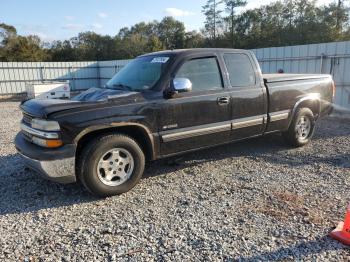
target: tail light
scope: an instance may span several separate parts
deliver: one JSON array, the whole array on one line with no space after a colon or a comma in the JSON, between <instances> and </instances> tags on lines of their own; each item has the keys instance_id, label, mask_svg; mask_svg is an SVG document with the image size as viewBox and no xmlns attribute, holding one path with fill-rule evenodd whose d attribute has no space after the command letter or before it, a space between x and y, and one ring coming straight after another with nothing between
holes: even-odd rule
<instances>
[{"instance_id":1,"label":"tail light","mask_svg":"<svg viewBox=\"0 0 350 262\"><path fill-rule=\"evenodd\" d=\"M336 95L336 86L334 81L332 81L333 97L334 99Z\"/></svg>"}]
</instances>

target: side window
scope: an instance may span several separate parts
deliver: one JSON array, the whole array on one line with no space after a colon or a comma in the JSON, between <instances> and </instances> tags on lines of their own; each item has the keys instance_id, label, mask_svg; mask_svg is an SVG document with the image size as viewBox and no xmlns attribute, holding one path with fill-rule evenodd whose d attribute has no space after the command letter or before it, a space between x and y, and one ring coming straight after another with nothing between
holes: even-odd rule
<instances>
[{"instance_id":1,"label":"side window","mask_svg":"<svg viewBox=\"0 0 350 262\"><path fill-rule=\"evenodd\" d=\"M176 74L176 78L188 78L192 83L192 87L193 91L200 91L222 89L223 85L220 70L216 58L202 58L200 59L196 59L185 62Z\"/></svg>"},{"instance_id":2,"label":"side window","mask_svg":"<svg viewBox=\"0 0 350 262\"><path fill-rule=\"evenodd\" d=\"M232 87L243 87L254 86L256 83L256 78L254 69L252 65L248 56L244 54L225 54L224 57L225 62L229 75L230 82Z\"/></svg>"}]
</instances>

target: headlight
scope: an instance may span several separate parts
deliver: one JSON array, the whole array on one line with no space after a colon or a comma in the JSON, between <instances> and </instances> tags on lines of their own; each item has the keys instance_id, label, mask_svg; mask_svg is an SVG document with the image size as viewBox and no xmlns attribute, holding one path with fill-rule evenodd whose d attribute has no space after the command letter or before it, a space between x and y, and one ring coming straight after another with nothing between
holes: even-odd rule
<instances>
[{"instance_id":1,"label":"headlight","mask_svg":"<svg viewBox=\"0 0 350 262\"><path fill-rule=\"evenodd\" d=\"M60 131L60 127L58 122L54 121L50 121L38 119L32 119L31 124L32 128L45 131Z\"/></svg>"}]
</instances>

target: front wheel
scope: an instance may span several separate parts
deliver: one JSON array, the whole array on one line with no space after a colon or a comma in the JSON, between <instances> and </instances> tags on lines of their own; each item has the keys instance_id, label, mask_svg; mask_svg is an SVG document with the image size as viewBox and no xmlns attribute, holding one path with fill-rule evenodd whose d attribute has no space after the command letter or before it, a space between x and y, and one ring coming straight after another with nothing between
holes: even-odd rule
<instances>
[{"instance_id":1,"label":"front wheel","mask_svg":"<svg viewBox=\"0 0 350 262\"><path fill-rule=\"evenodd\" d=\"M297 111L288 131L282 133L285 140L288 144L292 146L299 147L303 146L309 143L313 136L315 128L315 120L313 112L308 108L302 108Z\"/></svg>"},{"instance_id":2,"label":"front wheel","mask_svg":"<svg viewBox=\"0 0 350 262\"><path fill-rule=\"evenodd\" d=\"M135 140L125 135L118 134L116 135L108 135L99 137L94 140L83 149L78 165L79 169L78 171L79 179L90 192L98 196L104 197L122 194L132 189L139 181L142 177L145 165L145 157L143 152Z\"/></svg>"}]
</instances>

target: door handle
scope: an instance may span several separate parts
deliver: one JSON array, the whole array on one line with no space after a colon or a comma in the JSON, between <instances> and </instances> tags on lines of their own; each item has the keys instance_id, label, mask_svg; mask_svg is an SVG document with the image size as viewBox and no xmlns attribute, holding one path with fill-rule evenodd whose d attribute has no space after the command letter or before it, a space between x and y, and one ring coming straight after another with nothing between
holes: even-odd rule
<instances>
[{"instance_id":1,"label":"door handle","mask_svg":"<svg viewBox=\"0 0 350 262\"><path fill-rule=\"evenodd\" d=\"M230 97L221 97L217 99L218 104L221 105L225 105L229 104L230 101Z\"/></svg>"}]
</instances>

